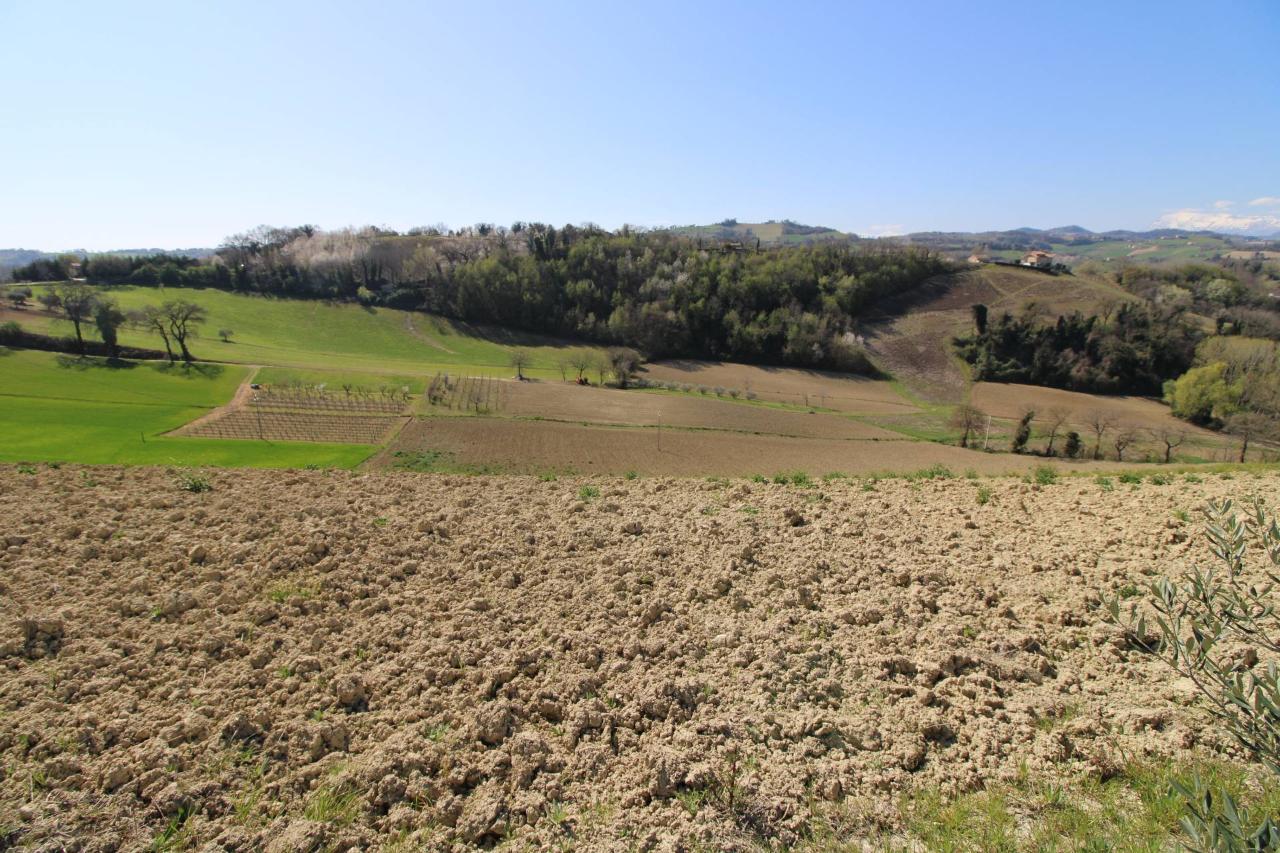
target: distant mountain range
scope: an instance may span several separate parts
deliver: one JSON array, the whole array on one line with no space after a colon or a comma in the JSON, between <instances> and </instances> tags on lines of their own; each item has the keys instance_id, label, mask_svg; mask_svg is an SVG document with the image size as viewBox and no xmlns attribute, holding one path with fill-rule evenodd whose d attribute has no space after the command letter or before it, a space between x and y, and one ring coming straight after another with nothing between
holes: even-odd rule
<instances>
[{"instance_id":1,"label":"distant mountain range","mask_svg":"<svg viewBox=\"0 0 1280 853\"><path fill-rule=\"evenodd\" d=\"M924 246L939 252L962 258L974 253L1007 260L1034 249L1054 252L1066 264L1089 260L1107 263L1211 260L1232 253L1280 250L1280 237L1247 237L1224 233L1163 228L1145 231L1117 230L1098 232L1076 225L1042 229L1026 227L999 231L971 232L916 232L899 236L868 238L826 227L804 225L787 220L750 223L729 219L713 225L674 227L666 230L696 239L741 243L745 246L811 245L829 243L887 242Z\"/></svg>"},{"instance_id":2,"label":"distant mountain range","mask_svg":"<svg viewBox=\"0 0 1280 853\"><path fill-rule=\"evenodd\" d=\"M1251 237L1215 232L1164 228L1145 231L1121 230L1098 232L1076 225L1042 229L1027 227L998 231L968 232L916 232L899 236L870 238L824 226L805 225L787 219L752 223L728 219L715 224L671 227L663 230L690 238L714 242L742 243L743 248L800 245L866 243L893 243L923 246L961 259L975 252L989 257L1009 259L1034 249L1056 253L1066 264L1089 260L1107 263L1210 260L1233 253L1280 250L1280 233L1263 237ZM59 254L89 254L82 250L56 252L20 249L0 249L0 280L12 268ZM142 248L112 250L101 254L142 255L162 254L207 257L216 253L212 247L174 249Z\"/></svg>"}]
</instances>

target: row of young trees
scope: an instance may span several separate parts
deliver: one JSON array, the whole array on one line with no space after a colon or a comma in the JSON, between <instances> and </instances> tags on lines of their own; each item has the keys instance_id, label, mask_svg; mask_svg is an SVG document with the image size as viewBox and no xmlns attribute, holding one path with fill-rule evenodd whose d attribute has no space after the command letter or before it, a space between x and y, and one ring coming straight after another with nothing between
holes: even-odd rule
<instances>
[{"instance_id":1,"label":"row of young trees","mask_svg":"<svg viewBox=\"0 0 1280 853\"><path fill-rule=\"evenodd\" d=\"M1157 443L1162 448L1163 462L1173 462L1174 452L1188 440L1188 429L1172 426L1148 429L1127 425L1114 411L1098 408L1076 415L1067 407L1052 407L1042 412L1028 406L1021 411L1009 443L1009 451L1016 453L1032 453L1049 457L1060 456L1072 459L1087 457L1097 460L1104 459L1110 452L1117 461L1125 461L1125 453L1144 437ZM953 410L950 425L960 432L959 445L968 448L982 435L984 447L988 444L983 432L989 428L990 416L973 405L962 405ZM1046 443L1043 448L1035 449L1030 446L1034 425L1038 422ZM1084 429L1088 438L1072 427L1077 424ZM1241 461L1248 447L1247 438L1242 446Z\"/></svg>"},{"instance_id":2,"label":"row of young trees","mask_svg":"<svg viewBox=\"0 0 1280 853\"><path fill-rule=\"evenodd\" d=\"M872 372L856 330L856 320L880 297L910 290L929 278L952 269L952 263L923 249L823 246L744 251L699 242L667 233L518 223L509 229L482 228L445 236L430 228L409 236L368 229L327 232L311 227L263 228L232 237L207 261L167 256L85 258L80 272L89 282L204 286L304 297L351 300L431 311L460 319L633 347L651 356L695 356ZM44 277L48 270L16 270L17 277Z\"/></svg>"}]
</instances>

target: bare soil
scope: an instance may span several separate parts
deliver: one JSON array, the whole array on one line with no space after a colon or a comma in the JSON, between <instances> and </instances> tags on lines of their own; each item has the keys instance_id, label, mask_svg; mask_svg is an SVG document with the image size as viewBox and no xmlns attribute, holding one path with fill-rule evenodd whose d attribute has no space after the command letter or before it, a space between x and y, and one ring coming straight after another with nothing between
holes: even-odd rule
<instances>
[{"instance_id":1,"label":"bare soil","mask_svg":"<svg viewBox=\"0 0 1280 853\"><path fill-rule=\"evenodd\" d=\"M695 386L720 387L755 393L761 400L832 409L836 411L859 414L902 414L918 411L917 407L896 391L891 383L847 374L815 370L692 360L669 360L646 364L641 376L649 380L681 383Z\"/></svg>"},{"instance_id":2,"label":"bare soil","mask_svg":"<svg viewBox=\"0 0 1280 853\"><path fill-rule=\"evenodd\" d=\"M372 850L398 841L414 849L462 849L510 840L527 849L745 849L796 842L827 809L845 808L870 835L896 827L900 797L919 785L962 791L1027 774L1068 782L1113 773L1122 757L1185 756L1196 748L1234 755L1191 702L1189 690L1098 618L1098 596L1189 565L1208 553L1195 529L1174 515L1219 495L1277 492L1277 474L1105 491L1083 477L1041 489L1010 479L985 482L992 499L979 506L972 481L841 483L812 488L662 479L559 480L308 472L216 471L209 493L185 493L163 469L41 469L35 474L0 470L0 516L7 520L0 569L0 809L6 844L45 850L140 850L157 843L207 850Z\"/></svg>"},{"instance_id":3,"label":"bare soil","mask_svg":"<svg viewBox=\"0 0 1280 853\"><path fill-rule=\"evenodd\" d=\"M690 476L769 476L783 472L804 471L815 477L832 472L855 474L914 471L934 465L946 465L957 475L969 469L985 474L1025 473L1046 462L1043 458L970 450L943 444L892 437L885 439L830 439L669 428L624 428L561 422L479 417L416 418L404 427L388 448L372 460L373 467L397 464L397 453L443 452L456 463L481 470L510 473L564 472L620 475L630 471L645 475ZM1083 470L1099 464L1056 460L1051 462L1062 470Z\"/></svg>"},{"instance_id":4,"label":"bare soil","mask_svg":"<svg viewBox=\"0 0 1280 853\"><path fill-rule=\"evenodd\" d=\"M779 435L830 438L889 439L900 438L895 433L842 416L827 413L790 411L704 396L581 386L562 382L503 382L502 413L507 415L608 424L649 426L664 425ZM841 402L849 403L851 398L841 398Z\"/></svg>"},{"instance_id":5,"label":"bare soil","mask_svg":"<svg viewBox=\"0 0 1280 853\"><path fill-rule=\"evenodd\" d=\"M1101 411L1113 416L1119 425L1150 430L1180 430L1209 439L1221 440L1221 435L1195 426L1173 416L1167 406L1155 400L1137 396L1097 395L1029 385L979 382L974 384L971 398L972 404L983 411L996 417L1016 419L1020 417L1025 407L1030 406L1042 414L1058 407L1069 412L1069 422L1076 427L1086 427L1089 412Z\"/></svg>"}]
</instances>

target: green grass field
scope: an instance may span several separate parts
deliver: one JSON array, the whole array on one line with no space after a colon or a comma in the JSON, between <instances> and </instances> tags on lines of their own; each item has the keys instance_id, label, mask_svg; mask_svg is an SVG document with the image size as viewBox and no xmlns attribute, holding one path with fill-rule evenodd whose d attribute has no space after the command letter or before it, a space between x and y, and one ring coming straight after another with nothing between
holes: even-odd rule
<instances>
[{"instance_id":1,"label":"green grass field","mask_svg":"<svg viewBox=\"0 0 1280 853\"><path fill-rule=\"evenodd\" d=\"M430 314L356 305L237 294L214 289L104 288L126 311L178 298L202 304L209 317L191 348L197 359L320 370L327 369L367 373L387 373L427 380L438 371L509 377L511 350L518 348L528 351L534 364L528 373L545 378L560 376L555 363L572 350L595 349L549 338L502 329L474 326ZM70 335L70 323L31 312L17 319L28 330L51 334ZM121 344L162 350L160 338L134 329L122 330ZM218 330L226 328L234 332L229 344L219 339Z\"/></svg>"},{"instance_id":2,"label":"green grass field","mask_svg":"<svg viewBox=\"0 0 1280 853\"><path fill-rule=\"evenodd\" d=\"M106 360L0 348L0 462L75 462L97 464L137 464L275 467L300 467L311 464L326 467L354 467L370 455L375 448L358 445L213 440L162 436L166 433L228 401L250 370L242 366L201 364L191 367L129 362L113 367Z\"/></svg>"},{"instance_id":3,"label":"green grass field","mask_svg":"<svg viewBox=\"0 0 1280 853\"><path fill-rule=\"evenodd\" d=\"M126 311L180 297L201 304L209 315L191 349L202 362L192 367L143 362L109 365L104 360L8 349L0 361L0 426L6 438L0 460L275 467L327 466L355 467L377 449L360 445L239 441L163 436L231 399L237 387L260 365L254 381L275 385L299 382L339 389L346 384L370 388L407 386L411 393L421 393L435 373L511 376L510 355L515 347L528 351L534 365L525 373L546 378L560 377L557 362L582 347L540 336L464 324L427 314L364 306L235 294L216 290L103 287ZM61 336L71 334L70 323L32 310L10 313L28 330ZM164 344L155 336L133 328L122 330L121 344L159 350ZM220 340L219 329L232 329L231 343ZM96 338L96 331L88 326L85 337Z\"/></svg>"}]
</instances>

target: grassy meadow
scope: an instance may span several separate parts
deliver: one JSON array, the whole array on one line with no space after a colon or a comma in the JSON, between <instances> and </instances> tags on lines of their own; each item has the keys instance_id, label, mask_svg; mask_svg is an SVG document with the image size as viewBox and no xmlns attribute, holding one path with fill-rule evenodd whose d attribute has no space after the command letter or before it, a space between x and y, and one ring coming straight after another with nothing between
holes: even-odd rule
<instances>
[{"instance_id":1,"label":"grassy meadow","mask_svg":"<svg viewBox=\"0 0 1280 853\"><path fill-rule=\"evenodd\" d=\"M375 448L357 445L211 440L162 435L228 401L250 370L238 365L202 364L191 366L130 362L109 363L105 360L0 347L0 433L6 438L0 445L0 462L75 462L97 464L134 464L278 467L354 467L371 454Z\"/></svg>"},{"instance_id":2,"label":"grassy meadow","mask_svg":"<svg viewBox=\"0 0 1280 853\"><path fill-rule=\"evenodd\" d=\"M240 294L210 289L172 289L125 286L104 288L127 311L173 299L184 299L203 305L209 318L190 347L198 359L245 364L425 377L446 371L495 376L511 376L510 353L517 348L527 351L533 362L528 374L544 378L560 377L557 362L571 350L593 349L542 336L467 324L428 314L360 305ZM70 334L70 323L31 311L9 314L31 331L62 335ZM121 332L121 344L162 350L158 336L127 328ZM217 334L220 329L232 329L231 343L223 342Z\"/></svg>"}]
</instances>

